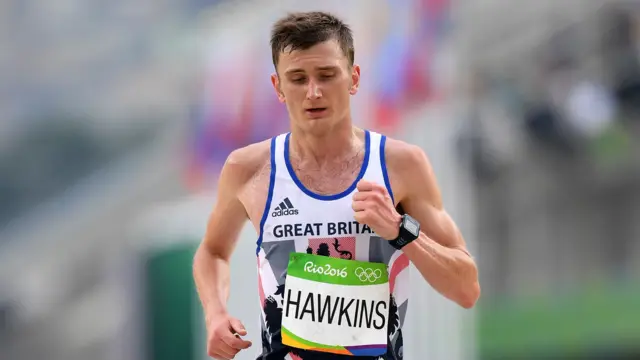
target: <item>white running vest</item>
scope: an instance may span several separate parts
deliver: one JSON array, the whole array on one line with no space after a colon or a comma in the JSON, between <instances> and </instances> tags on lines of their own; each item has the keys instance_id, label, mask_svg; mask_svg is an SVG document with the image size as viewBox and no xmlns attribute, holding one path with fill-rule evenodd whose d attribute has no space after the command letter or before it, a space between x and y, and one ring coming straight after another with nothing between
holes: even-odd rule
<instances>
[{"instance_id":1,"label":"white running vest","mask_svg":"<svg viewBox=\"0 0 640 360\"><path fill-rule=\"evenodd\" d=\"M409 261L406 255L390 246L387 241L379 237L367 227L356 222L352 208L352 197L356 190L356 183L362 179L385 185L393 200L384 158L385 136L371 131L365 131L365 158L358 176L348 189L339 194L331 195L319 195L306 188L297 177L289 161L289 143L290 133L282 134L271 140L271 170L268 197L260 225L260 231L257 248L259 295L261 309L262 347L259 351L258 359L305 359L305 351L283 346L281 333L282 309L289 256L293 252L321 255L345 259L387 264L391 300L389 310L388 345L387 354L380 358L398 360L403 358L402 326L406 315L409 293ZM343 358L328 354L327 358Z\"/></svg>"}]
</instances>

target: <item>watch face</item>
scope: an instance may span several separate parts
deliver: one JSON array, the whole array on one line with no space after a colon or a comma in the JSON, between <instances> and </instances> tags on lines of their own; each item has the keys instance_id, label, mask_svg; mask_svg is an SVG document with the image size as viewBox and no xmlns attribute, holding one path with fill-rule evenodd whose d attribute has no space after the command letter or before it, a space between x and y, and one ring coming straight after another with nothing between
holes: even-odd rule
<instances>
[{"instance_id":1,"label":"watch face","mask_svg":"<svg viewBox=\"0 0 640 360\"><path fill-rule=\"evenodd\" d=\"M419 236L418 226L412 219L408 218L404 225L404 228L409 232L415 236Z\"/></svg>"}]
</instances>

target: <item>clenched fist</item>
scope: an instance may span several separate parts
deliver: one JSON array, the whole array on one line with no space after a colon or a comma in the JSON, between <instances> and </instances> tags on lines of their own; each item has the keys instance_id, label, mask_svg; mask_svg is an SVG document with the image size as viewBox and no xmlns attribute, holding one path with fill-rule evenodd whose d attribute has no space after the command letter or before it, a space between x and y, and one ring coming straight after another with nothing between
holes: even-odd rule
<instances>
[{"instance_id":1,"label":"clenched fist","mask_svg":"<svg viewBox=\"0 0 640 360\"><path fill-rule=\"evenodd\" d=\"M243 325L239 320L225 313L216 316L207 323L207 352L210 357L219 360L225 360L234 359L235 355L241 350L249 348L252 344L250 341L243 340L240 336L245 336L247 333Z\"/></svg>"},{"instance_id":2,"label":"clenched fist","mask_svg":"<svg viewBox=\"0 0 640 360\"><path fill-rule=\"evenodd\" d=\"M371 228L377 235L387 240L393 240L397 238L402 217L396 210L392 200L385 186L369 181L361 180L357 185L357 191L353 197L352 207L355 213L353 218L361 224L365 224Z\"/></svg>"}]
</instances>

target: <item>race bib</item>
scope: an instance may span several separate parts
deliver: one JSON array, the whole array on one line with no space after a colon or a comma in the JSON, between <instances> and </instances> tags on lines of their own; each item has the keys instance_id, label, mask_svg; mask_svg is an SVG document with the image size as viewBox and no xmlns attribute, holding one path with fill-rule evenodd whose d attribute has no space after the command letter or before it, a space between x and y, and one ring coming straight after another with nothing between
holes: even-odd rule
<instances>
[{"instance_id":1,"label":"race bib","mask_svg":"<svg viewBox=\"0 0 640 360\"><path fill-rule=\"evenodd\" d=\"M363 262L302 253L291 253L289 261L282 312L282 343L295 348L354 356L375 356L385 354L387 350L387 333L390 295L387 268L386 264Z\"/></svg>"}]
</instances>

